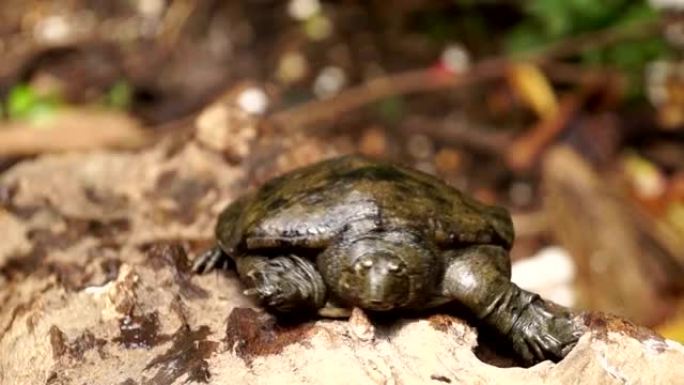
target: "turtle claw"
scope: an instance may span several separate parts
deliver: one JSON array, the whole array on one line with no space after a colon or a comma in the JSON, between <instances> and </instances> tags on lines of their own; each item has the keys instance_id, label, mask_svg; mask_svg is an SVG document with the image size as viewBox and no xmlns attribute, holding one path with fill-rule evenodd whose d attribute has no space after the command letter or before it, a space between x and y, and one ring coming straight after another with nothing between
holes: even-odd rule
<instances>
[{"instance_id":1,"label":"turtle claw","mask_svg":"<svg viewBox=\"0 0 684 385\"><path fill-rule=\"evenodd\" d=\"M218 267L220 267L227 270L231 268L233 264L231 258L225 254L219 246L214 246L196 258L192 266L192 271L198 274L204 274Z\"/></svg>"},{"instance_id":2,"label":"turtle claw","mask_svg":"<svg viewBox=\"0 0 684 385\"><path fill-rule=\"evenodd\" d=\"M541 299L537 299L529 305L520 315L511 331L511 335L514 348L524 361L530 365L547 359L557 362L566 356L575 345L582 333L580 326L575 322L573 314L566 309L554 304L549 303Z\"/></svg>"},{"instance_id":3,"label":"turtle claw","mask_svg":"<svg viewBox=\"0 0 684 385\"><path fill-rule=\"evenodd\" d=\"M280 303L286 302L282 295L279 295L283 292L276 287L272 286L263 286L261 287L256 287L247 289L243 291L243 294L247 296L256 296L260 302L268 306L277 308Z\"/></svg>"},{"instance_id":4,"label":"turtle claw","mask_svg":"<svg viewBox=\"0 0 684 385\"><path fill-rule=\"evenodd\" d=\"M259 290L255 288L251 288L249 289L245 289L243 292L244 295L247 296L254 296L259 294Z\"/></svg>"}]
</instances>

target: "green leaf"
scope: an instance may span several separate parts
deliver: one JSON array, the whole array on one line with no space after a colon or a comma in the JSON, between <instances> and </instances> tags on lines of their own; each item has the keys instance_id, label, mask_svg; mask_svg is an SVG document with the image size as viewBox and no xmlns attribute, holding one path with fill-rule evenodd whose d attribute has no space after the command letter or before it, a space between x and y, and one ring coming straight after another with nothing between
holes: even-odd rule
<instances>
[{"instance_id":1,"label":"green leaf","mask_svg":"<svg viewBox=\"0 0 684 385\"><path fill-rule=\"evenodd\" d=\"M126 110L131 106L133 93L132 88L129 83L125 80L120 80L111 87L107 93L106 98L106 103L107 105L117 109Z\"/></svg>"},{"instance_id":2,"label":"green leaf","mask_svg":"<svg viewBox=\"0 0 684 385\"><path fill-rule=\"evenodd\" d=\"M19 84L11 89L9 95L7 103L7 111L10 119L19 119L24 118L29 115L31 109L38 99L38 97L32 88L25 84Z\"/></svg>"},{"instance_id":3,"label":"green leaf","mask_svg":"<svg viewBox=\"0 0 684 385\"><path fill-rule=\"evenodd\" d=\"M27 120L37 124L50 118L57 109L61 107L63 103L57 95L40 95L35 89L28 85L23 83L17 85L10 90L6 103L7 115L10 120Z\"/></svg>"},{"instance_id":4,"label":"green leaf","mask_svg":"<svg viewBox=\"0 0 684 385\"><path fill-rule=\"evenodd\" d=\"M509 52L513 54L528 52L532 50L543 46L549 43L550 39L545 35L538 33L538 27L530 23L521 25L513 30L510 34L506 42L506 47Z\"/></svg>"}]
</instances>

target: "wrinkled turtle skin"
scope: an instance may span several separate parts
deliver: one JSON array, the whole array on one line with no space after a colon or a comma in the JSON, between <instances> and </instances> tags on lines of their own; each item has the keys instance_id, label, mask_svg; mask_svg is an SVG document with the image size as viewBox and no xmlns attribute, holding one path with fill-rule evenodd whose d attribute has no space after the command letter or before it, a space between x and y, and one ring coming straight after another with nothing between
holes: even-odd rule
<instances>
[{"instance_id":1,"label":"wrinkled turtle skin","mask_svg":"<svg viewBox=\"0 0 684 385\"><path fill-rule=\"evenodd\" d=\"M397 309L422 309L457 301L471 311L475 317L507 338L516 352L529 364L548 359L559 361L574 345L582 332L567 309L543 300L538 295L522 290L510 281L510 262L508 254L514 235L511 219L506 210L480 203L429 175L406 168L357 156L345 156L305 167L271 180L257 190L234 201L220 215L216 229L217 246L197 259L194 270L202 273L217 267L236 267L240 279L247 286L246 294L255 295L265 307L280 313L314 311L325 316L343 316L354 306L373 311L385 311Z\"/></svg>"}]
</instances>

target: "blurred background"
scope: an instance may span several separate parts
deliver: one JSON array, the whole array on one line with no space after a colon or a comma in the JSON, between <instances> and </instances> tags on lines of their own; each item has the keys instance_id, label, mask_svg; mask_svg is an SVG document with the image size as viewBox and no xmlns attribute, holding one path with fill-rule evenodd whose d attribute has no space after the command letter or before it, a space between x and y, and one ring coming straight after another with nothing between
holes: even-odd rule
<instances>
[{"instance_id":1,"label":"blurred background","mask_svg":"<svg viewBox=\"0 0 684 385\"><path fill-rule=\"evenodd\" d=\"M135 151L171 136L195 135L201 143L222 153L227 160L251 170L253 186L276 173L261 166L279 140L295 136L315 138L301 146L295 156L279 159L281 169L297 167L322 155L321 143L333 143L340 151L396 160L436 175L485 202L501 204L511 210L518 236L512 254L515 281L565 305L615 313L656 329L668 338L684 341L684 16L684 1L493 0L375 1L266 0L234 1L206 0L3 0L0 11L0 173L22 160L48 153L110 149ZM254 145L265 137L270 145Z\"/></svg>"}]
</instances>

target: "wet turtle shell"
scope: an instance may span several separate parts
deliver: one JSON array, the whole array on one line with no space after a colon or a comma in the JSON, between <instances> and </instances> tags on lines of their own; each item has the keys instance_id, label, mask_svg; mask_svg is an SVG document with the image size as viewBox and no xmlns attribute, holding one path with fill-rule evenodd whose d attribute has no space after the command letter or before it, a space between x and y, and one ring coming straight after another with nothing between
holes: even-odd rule
<instances>
[{"instance_id":1,"label":"wet turtle shell","mask_svg":"<svg viewBox=\"0 0 684 385\"><path fill-rule=\"evenodd\" d=\"M509 214L505 209L480 203L430 175L403 167L358 156L346 156L321 162L283 175L268 182L256 191L233 202L220 215L216 229L217 244L229 255L239 259L240 251L275 248L305 248L320 249L329 246L342 232L367 232L377 230L410 229L441 248L479 244L491 244L510 249L514 236L513 228Z\"/></svg>"}]
</instances>

